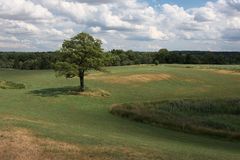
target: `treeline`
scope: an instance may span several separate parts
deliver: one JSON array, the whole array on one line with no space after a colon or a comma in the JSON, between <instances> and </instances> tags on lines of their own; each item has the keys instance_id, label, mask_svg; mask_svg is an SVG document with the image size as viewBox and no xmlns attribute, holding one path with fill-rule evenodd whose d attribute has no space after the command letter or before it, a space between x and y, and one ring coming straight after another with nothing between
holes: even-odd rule
<instances>
[{"instance_id":1,"label":"treeline","mask_svg":"<svg viewBox=\"0 0 240 160\"><path fill-rule=\"evenodd\" d=\"M240 52L219 52L197 51L169 51L166 49L162 49L157 52L139 52L128 50L130 51L117 50L113 50L105 53L106 60L105 63L106 66L119 66L139 64L161 64L165 63L172 64L240 64ZM52 69L54 64L56 61L57 52L0 52L0 68L4 68L25 69L29 70L42 69Z\"/></svg>"},{"instance_id":2,"label":"treeline","mask_svg":"<svg viewBox=\"0 0 240 160\"><path fill-rule=\"evenodd\" d=\"M52 64L55 63L56 59L56 53L54 52L0 52L0 68L5 68L24 69L28 70L47 69L52 69Z\"/></svg>"},{"instance_id":3,"label":"treeline","mask_svg":"<svg viewBox=\"0 0 240 160\"><path fill-rule=\"evenodd\" d=\"M240 64L240 52L219 52L197 51L169 51L166 49L162 49L157 52L140 52L117 50L112 50L112 51L108 53L111 58L111 60L108 65L111 66L127 65L140 64L161 64L165 63L170 64Z\"/></svg>"}]
</instances>

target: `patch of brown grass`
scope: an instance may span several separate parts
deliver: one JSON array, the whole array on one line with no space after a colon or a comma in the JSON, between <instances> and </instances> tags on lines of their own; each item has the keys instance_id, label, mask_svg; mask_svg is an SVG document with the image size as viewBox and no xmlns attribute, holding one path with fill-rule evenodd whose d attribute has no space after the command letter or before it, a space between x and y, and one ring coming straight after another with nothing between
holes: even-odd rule
<instances>
[{"instance_id":1,"label":"patch of brown grass","mask_svg":"<svg viewBox=\"0 0 240 160\"><path fill-rule=\"evenodd\" d=\"M141 151L126 147L107 146L89 145L76 145L63 142L60 142L49 139L45 139L37 137L30 131L25 129L20 128L16 128L10 130L0 131L0 159L3 160L69 160L67 159L76 160L109 160L118 159L131 160L135 160L162 159L157 152L153 154L146 151Z\"/></svg>"},{"instance_id":2,"label":"patch of brown grass","mask_svg":"<svg viewBox=\"0 0 240 160\"><path fill-rule=\"evenodd\" d=\"M38 160L41 155L41 151L39 147L34 141L35 141L31 134L26 130L22 129L16 129L18 130L10 131L1 131L0 134L0 140L1 138L0 145L0 159L3 160L31 160L35 159Z\"/></svg>"},{"instance_id":3,"label":"patch of brown grass","mask_svg":"<svg viewBox=\"0 0 240 160\"><path fill-rule=\"evenodd\" d=\"M228 75L229 74L240 75L240 72L233 71L227 70L216 70L217 73L222 74L227 74Z\"/></svg>"},{"instance_id":4,"label":"patch of brown grass","mask_svg":"<svg viewBox=\"0 0 240 160\"><path fill-rule=\"evenodd\" d=\"M183 81L191 83L202 83L204 81L201 80L190 78L186 79L183 79Z\"/></svg>"},{"instance_id":5,"label":"patch of brown grass","mask_svg":"<svg viewBox=\"0 0 240 160\"><path fill-rule=\"evenodd\" d=\"M109 97L111 95L110 92L100 89L96 89L98 90L91 90L83 92L80 92L79 95L93 97Z\"/></svg>"},{"instance_id":6,"label":"patch of brown grass","mask_svg":"<svg viewBox=\"0 0 240 160\"><path fill-rule=\"evenodd\" d=\"M160 74L141 74L125 75L119 76L121 75L102 76L90 76L86 77L89 79L100 80L109 83L127 84L132 83L145 83L153 81L156 81L167 80L171 78L171 75L162 73Z\"/></svg>"},{"instance_id":7,"label":"patch of brown grass","mask_svg":"<svg viewBox=\"0 0 240 160\"><path fill-rule=\"evenodd\" d=\"M212 71L219 74L232 75L240 75L240 72L235 71L231 70L217 69L201 69L199 70L208 71Z\"/></svg>"}]
</instances>

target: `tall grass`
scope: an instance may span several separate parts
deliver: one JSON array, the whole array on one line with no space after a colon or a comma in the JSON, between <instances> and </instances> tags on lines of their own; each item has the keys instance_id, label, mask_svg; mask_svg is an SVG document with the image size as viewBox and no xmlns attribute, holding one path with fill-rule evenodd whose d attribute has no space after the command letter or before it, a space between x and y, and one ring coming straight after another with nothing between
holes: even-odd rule
<instances>
[{"instance_id":1,"label":"tall grass","mask_svg":"<svg viewBox=\"0 0 240 160\"><path fill-rule=\"evenodd\" d=\"M0 79L0 89L24 89L25 87L25 85L24 84L16 83L15 83L11 81L4 81L6 80L2 81Z\"/></svg>"},{"instance_id":2,"label":"tall grass","mask_svg":"<svg viewBox=\"0 0 240 160\"><path fill-rule=\"evenodd\" d=\"M116 105L112 106L110 110L111 114L117 115L141 122L178 130L200 134L205 134L215 136L219 136L232 139L240 139L240 127L238 123L233 121L240 120L240 99L227 99L209 100L205 99L201 100L194 100L184 99L186 100L164 101L157 102L139 103L126 104Z\"/></svg>"}]
</instances>

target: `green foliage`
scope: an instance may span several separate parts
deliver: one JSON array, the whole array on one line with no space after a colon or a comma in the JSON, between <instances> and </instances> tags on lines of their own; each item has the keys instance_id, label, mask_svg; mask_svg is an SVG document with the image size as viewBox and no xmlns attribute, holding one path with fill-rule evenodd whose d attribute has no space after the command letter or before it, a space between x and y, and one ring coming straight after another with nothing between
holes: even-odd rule
<instances>
[{"instance_id":1,"label":"green foliage","mask_svg":"<svg viewBox=\"0 0 240 160\"><path fill-rule=\"evenodd\" d=\"M6 53L0 52L0 68L5 68L24 69L28 70L47 69L51 69L52 67L51 63L55 63L55 52L26 52L28 53L22 52L8 52Z\"/></svg>"},{"instance_id":2,"label":"green foliage","mask_svg":"<svg viewBox=\"0 0 240 160\"><path fill-rule=\"evenodd\" d=\"M78 75L78 66L76 64L72 64L65 62L57 62L55 65L55 69L57 72L57 76L65 76L67 78L72 78Z\"/></svg>"},{"instance_id":3,"label":"green foliage","mask_svg":"<svg viewBox=\"0 0 240 160\"><path fill-rule=\"evenodd\" d=\"M159 61L157 60L155 60L154 63L155 65L159 65Z\"/></svg>"},{"instance_id":4,"label":"green foliage","mask_svg":"<svg viewBox=\"0 0 240 160\"><path fill-rule=\"evenodd\" d=\"M101 47L101 41L97 39L94 39L93 37L86 33L80 33L69 40L65 40L60 51L59 51L57 56L56 71L62 72L62 69L65 70L67 69L72 71L68 72L64 71L67 74L73 74L69 77L79 76L78 75L76 70L83 70L85 71L93 69L94 70L100 70L104 63L103 50Z\"/></svg>"},{"instance_id":5,"label":"green foliage","mask_svg":"<svg viewBox=\"0 0 240 160\"><path fill-rule=\"evenodd\" d=\"M240 52L217 52L195 51L169 51L166 49L162 49L157 52L142 52L132 51L114 50L110 51L103 55L104 59L101 65L108 66L117 66L137 64L155 64L156 59L159 63L178 64L240 64ZM31 52L27 53L23 52L0 52L0 68L6 68L25 69L29 70L46 69L53 69L56 61L56 52Z\"/></svg>"},{"instance_id":6,"label":"green foliage","mask_svg":"<svg viewBox=\"0 0 240 160\"><path fill-rule=\"evenodd\" d=\"M180 130L186 132L191 132L201 134L206 134L215 136L219 136L227 138L231 138L240 139L240 126L237 122L233 123L233 121L238 120L239 122L240 118L236 118L240 115L240 99L221 99L215 100L203 99L201 100L185 100L165 101L155 102L141 103L137 103L117 105L112 106L110 111L112 114L138 121L152 124L173 129Z\"/></svg>"},{"instance_id":7,"label":"green foliage","mask_svg":"<svg viewBox=\"0 0 240 160\"><path fill-rule=\"evenodd\" d=\"M69 40L65 40L62 45L62 47L58 53L57 57L57 61L54 68L58 75L63 75L67 78L79 77L80 79L80 91L84 91L84 75L86 71L91 70L101 70L101 68L104 64L104 61L103 50L101 47L101 41L97 39L95 39L90 35L86 33L80 33Z\"/></svg>"}]
</instances>

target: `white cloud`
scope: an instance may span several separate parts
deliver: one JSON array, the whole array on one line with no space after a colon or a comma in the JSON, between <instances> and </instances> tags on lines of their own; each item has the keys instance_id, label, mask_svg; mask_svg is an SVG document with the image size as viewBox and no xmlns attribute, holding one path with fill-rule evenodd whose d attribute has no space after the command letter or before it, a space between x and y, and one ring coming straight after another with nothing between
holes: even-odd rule
<instances>
[{"instance_id":1,"label":"white cloud","mask_svg":"<svg viewBox=\"0 0 240 160\"><path fill-rule=\"evenodd\" d=\"M8 37L0 36L0 41L5 42L18 42L19 40L14 36Z\"/></svg>"},{"instance_id":2,"label":"white cloud","mask_svg":"<svg viewBox=\"0 0 240 160\"><path fill-rule=\"evenodd\" d=\"M127 49L148 50L155 49L159 46L171 49L200 49L204 50L209 48L222 49L232 47L232 50L236 49L240 50L240 31L240 0L219 0L215 2L208 2L203 7L186 9L180 6L167 4L161 4L157 7L148 5L147 1L131 0L126 1L104 0L100 1L94 0L8 0L10 1L0 0L0 43L1 41L0 49L10 48L15 45L15 48L33 50L56 50L61 44L63 40L83 31L88 32L103 40L105 49L110 49L120 47Z\"/></svg>"},{"instance_id":3,"label":"white cloud","mask_svg":"<svg viewBox=\"0 0 240 160\"><path fill-rule=\"evenodd\" d=\"M213 8L207 7L201 7L201 8L193 10L194 17L194 21L195 20L199 22L212 21L216 20L217 16L216 14L217 14L214 10Z\"/></svg>"},{"instance_id":4,"label":"white cloud","mask_svg":"<svg viewBox=\"0 0 240 160\"><path fill-rule=\"evenodd\" d=\"M90 31L94 33L97 33L101 31L101 27L95 26L97 27L90 27Z\"/></svg>"},{"instance_id":5,"label":"white cloud","mask_svg":"<svg viewBox=\"0 0 240 160\"><path fill-rule=\"evenodd\" d=\"M24 20L28 20L41 19L45 19L52 18L53 16L47 9L38 4L34 4L33 2L25 0L0 0L0 17L3 18L7 19Z\"/></svg>"}]
</instances>

